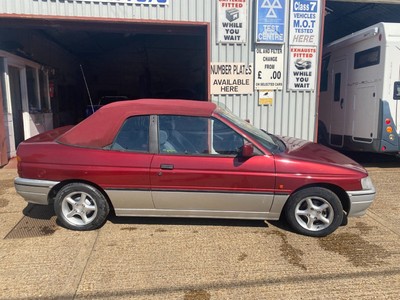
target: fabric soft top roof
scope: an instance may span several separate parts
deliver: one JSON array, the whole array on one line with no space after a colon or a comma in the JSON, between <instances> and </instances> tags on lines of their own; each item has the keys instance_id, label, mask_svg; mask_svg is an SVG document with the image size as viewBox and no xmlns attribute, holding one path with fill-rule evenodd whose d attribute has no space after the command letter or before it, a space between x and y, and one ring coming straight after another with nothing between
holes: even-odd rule
<instances>
[{"instance_id":1,"label":"fabric soft top roof","mask_svg":"<svg viewBox=\"0 0 400 300\"><path fill-rule=\"evenodd\" d=\"M115 136L125 120L129 117L140 115L191 115L208 117L212 114L216 107L215 103L204 101L174 100L153 99L143 99L139 100L133 100L116 102L105 106L101 108L95 113L72 128L56 140L60 143L82 147L97 148L103 148L112 143Z\"/></svg>"}]
</instances>

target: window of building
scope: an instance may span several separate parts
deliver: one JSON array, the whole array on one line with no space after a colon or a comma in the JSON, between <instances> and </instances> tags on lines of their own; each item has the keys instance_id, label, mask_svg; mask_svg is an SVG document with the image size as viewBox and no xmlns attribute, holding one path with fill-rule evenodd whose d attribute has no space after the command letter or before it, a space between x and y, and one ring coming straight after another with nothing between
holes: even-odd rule
<instances>
[{"instance_id":1,"label":"window of building","mask_svg":"<svg viewBox=\"0 0 400 300\"><path fill-rule=\"evenodd\" d=\"M28 66L26 66L26 78L28 97L29 111L32 112L36 112L40 111L39 92L39 85L38 70L32 67Z\"/></svg>"},{"instance_id":2,"label":"window of building","mask_svg":"<svg viewBox=\"0 0 400 300\"><path fill-rule=\"evenodd\" d=\"M49 112L51 111L49 95L49 89L48 74L46 70L41 69L40 71L39 69L39 74L40 102L41 111L44 112Z\"/></svg>"}]
</instances>

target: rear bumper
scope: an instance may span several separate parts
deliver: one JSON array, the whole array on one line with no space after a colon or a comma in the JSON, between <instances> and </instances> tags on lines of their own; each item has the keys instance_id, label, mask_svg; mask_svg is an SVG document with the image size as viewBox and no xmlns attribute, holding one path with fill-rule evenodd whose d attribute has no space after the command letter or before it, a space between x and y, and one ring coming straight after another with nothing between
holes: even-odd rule
<instances>
[{"instance_id":1,"label":"rear bumper","mask_svg":"<svg viewBox=\"0 0 400 300\"><path fill-rule=\"evenodd\" d=\"M49 199L48 195L53 186L54 186L60 182L44 180L29 179L17 177L14 181L14 185L16 190L18 194L22 196L27 202L36 204L45 205L49 205Z\"/></svg>"},{"instance_id":2,"label":"rear bumper","mask_svg":"<svg viewBox=\"0 0 400 300\"><path fill-rule=\"evenodd\" d=\"M365 214L367 209L372 203L374 199L376 194L375 189L370 189L372 190L353 191L347 192L350 200L350 210L348 214L349 217L361 216Z\"/></svg>"}]
</instances>

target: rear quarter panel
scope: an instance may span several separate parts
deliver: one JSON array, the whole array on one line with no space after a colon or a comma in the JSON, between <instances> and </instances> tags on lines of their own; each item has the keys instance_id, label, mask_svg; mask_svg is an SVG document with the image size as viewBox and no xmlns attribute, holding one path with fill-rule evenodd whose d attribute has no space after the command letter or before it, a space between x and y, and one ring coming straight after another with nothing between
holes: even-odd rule
<instances>
[{"instance_id":1,"label":"rear quarter panel","mask_svg":"<svg viewBox=\"0 0 400 300\"><path fill-rule=\"evenodd\" d=\"M107 150L83 148L64 145L53 142L45 143L22 143L17 152L19 158L18 169L19 176L23 178L37 179L57 181L72 180L83 180L93 182L104 189L109 188L126 188L131 189L135 188L150 189L149 167L154 154L124 152Z\"/></svg>"}]
</instances>

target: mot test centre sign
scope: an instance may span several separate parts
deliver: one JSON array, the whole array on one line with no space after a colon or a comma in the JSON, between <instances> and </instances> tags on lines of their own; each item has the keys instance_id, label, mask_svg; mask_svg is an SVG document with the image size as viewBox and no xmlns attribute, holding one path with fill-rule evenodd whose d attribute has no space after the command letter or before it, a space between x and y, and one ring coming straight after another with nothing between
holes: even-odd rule
<instances>
[{"instance_id":1,"label":"mot test centre sign","mask_svg":"<svg viewBox=\"0 0 400 300\"><path fill-rule=\"evenodd\" d=\"M217 34L217 42L222 43L246 43L247 31L247 4L249 0L217 0L218 11Z\"/></svg>"},{"instance_id":2,"label":"mot test centre sign","mask_svg":"<svg viewBox=\"0 0 400 300\"><path fill-rule=\"evenodd\" d=\"M256 25L256 43L284 43L285 39L285 29L286 23L285 18L286 6L286 0L257 0Z\"/></svg>"},{"instance_id":3,"label":"mot test centre sign","mask_svg":"<svg viewBox=\"0 0 400 300\"><path fill-rule=\"evenodd\" d=\"M253 94L253 64L237 63L211 63L210 78L211 94L223 94L227 95L232 94Z\"/></svg>"},{"instance_id":4,"label":"mot test centre sign","mask_svg":"<svg viewBox=\"0 0 400 300\"><path fill-rule=\"evenodd\" d=\"M290 21L290 34L289 43L293 45L300 45L317 46L319 41L320 21L320 5L319 0L291 0Z\"/></svg>"}]
</instances>

